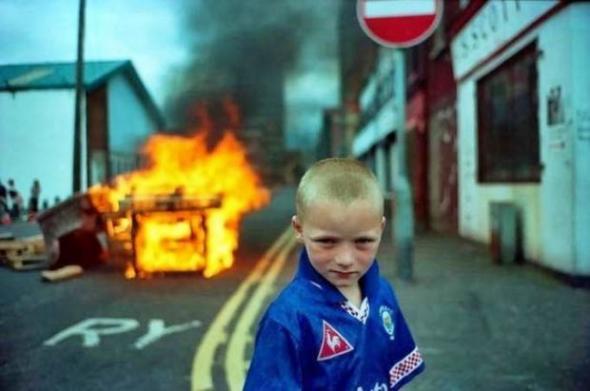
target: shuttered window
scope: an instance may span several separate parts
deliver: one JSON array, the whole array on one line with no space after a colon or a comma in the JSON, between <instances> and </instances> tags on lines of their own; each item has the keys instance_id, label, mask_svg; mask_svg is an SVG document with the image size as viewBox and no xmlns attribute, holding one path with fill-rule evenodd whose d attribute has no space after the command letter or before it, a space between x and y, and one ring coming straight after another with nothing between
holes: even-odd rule
<instances>
[{"instance_id":1,"label":"shuttered window","mask_svg":"<svg viewBox=\"0 0 590 391\"><path fill-rule=\"evenodd\" d=\"M499 67L478 81L477 86L478 110L478 181L483 182L538 182L540 178L539 137L538 120L537 55L536 42L529 45Z\"/></svg>"}]
</instances>

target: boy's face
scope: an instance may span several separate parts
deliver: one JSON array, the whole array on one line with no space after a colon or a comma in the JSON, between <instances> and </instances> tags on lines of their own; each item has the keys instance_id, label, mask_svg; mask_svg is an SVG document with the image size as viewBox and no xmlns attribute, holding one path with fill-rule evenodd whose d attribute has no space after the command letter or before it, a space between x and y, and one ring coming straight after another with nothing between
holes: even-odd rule
<instances>
[{"instance_id":1,"label":"boy's face","mask_svg":"<svg viewBox=\"0 0 590 391\"><path fill-rule=\"evenodd\" d=\"M348 204L320 201L313 202L306 208L304 220L295 215L292 220L292 225L296 232L298 240L304 244L311 262L315 270L340 290L358 286L358 282L370 267L378 250L385 221L379 209L366 200L359 200Z\"/></svg>"}]
</instances>

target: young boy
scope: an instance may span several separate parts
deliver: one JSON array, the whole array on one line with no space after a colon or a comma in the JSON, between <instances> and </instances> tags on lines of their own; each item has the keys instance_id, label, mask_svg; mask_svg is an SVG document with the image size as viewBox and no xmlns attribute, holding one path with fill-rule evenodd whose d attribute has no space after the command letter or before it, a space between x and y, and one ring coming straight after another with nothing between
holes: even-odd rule
<instances>
[{"instance_id":1,"label":"young boy","mask_svg":"<svg viewBox=\"0 0 590 391\"><path fill-rule=\"evenodd\" d=\"M296 214L291 221L298 240L304 245L299 261L299 268L295 277L270 306L261 321L256 338L254 353L246 380L245 390L331 390L376 391L400 388L424 369L423 361L402 314L391 286L380 275L375 256L378 250L385 222L383 215L383 197L376 178L362 163L351 159L332 158L317 162L302 177L296 195Z\"/></svg>"}]
</instances>

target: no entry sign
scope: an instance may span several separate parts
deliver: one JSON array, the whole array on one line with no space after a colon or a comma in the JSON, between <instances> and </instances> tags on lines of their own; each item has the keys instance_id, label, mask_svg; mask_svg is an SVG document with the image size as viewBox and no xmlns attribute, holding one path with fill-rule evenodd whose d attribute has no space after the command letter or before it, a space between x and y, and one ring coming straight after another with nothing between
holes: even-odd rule
<instances>
[{"instance_id":1,"label":"no entry sign","mask_svg":"<svg viewBox=\"0 0 590 391\"><path fill-rule=\"evenodd\" d=\"M436 28L442 13L443 4L441 0L357 0L357 16L360 24L367 35L379 44L390 47L408 47L418 44L427 38Z\"/></svg>"}]
</instances>

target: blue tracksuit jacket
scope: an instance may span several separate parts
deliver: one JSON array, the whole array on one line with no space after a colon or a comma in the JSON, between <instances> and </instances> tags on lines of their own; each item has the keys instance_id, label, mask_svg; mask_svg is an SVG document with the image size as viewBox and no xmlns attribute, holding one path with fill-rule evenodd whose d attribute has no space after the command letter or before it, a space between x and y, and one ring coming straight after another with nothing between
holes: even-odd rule
<instances>
[{"instance_id":1,"label":"blue tracksuit jacket","mask_svg":"<svg viewBox=\"0 0 590 391\"><path fill-rule=\"evenodd\" d=\"M376 260L360 281L365 299L359 309L351 305L342 294L318 273L311 264L304 249L299 260L299 269L295 277L271 304L262 319L257 333L253 358L248 373L244 389L253 391L270 390L326 390L381 391L398 389L424 369L424 363L410 333L390 284L381 277Z\"/></svg>"}]
</instances>

